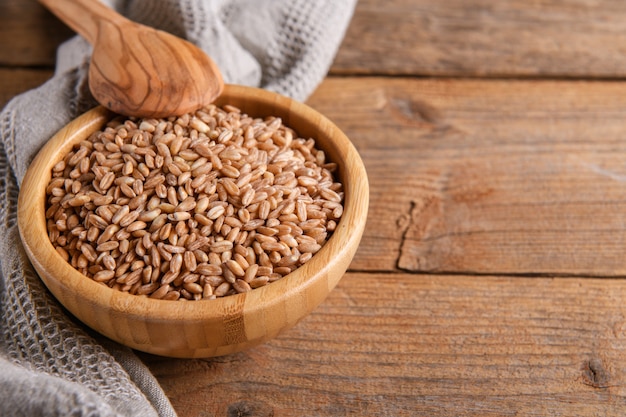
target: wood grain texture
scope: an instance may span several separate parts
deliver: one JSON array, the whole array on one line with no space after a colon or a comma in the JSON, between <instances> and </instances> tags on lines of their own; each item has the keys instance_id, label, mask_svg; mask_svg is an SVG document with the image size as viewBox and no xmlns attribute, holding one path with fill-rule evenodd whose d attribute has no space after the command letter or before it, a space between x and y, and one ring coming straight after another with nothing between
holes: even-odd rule
<instances>
[{"instance_id":1,"label":"wood grain texture","mask_svg":"<svg viewBox=\"0 0 626 417\"><path fill-rule=\"evenodd\" d=\"M626 152L626 85L618 82L504 81L387 79L378 78L332 78L323 83L308 103L336 122L353 141L364 159L370 180L372 202L366 233L351 268L366 271L415 271L516 274L570 274L620 276L626 275L626 260L622 252L626 239L626 169L624 163Z\"/></svg>"},{"instance_id":2,"label":"wood grain texture","mask_svg":"<svg viewBox=\"0 0 626 417\"><path fill-rule=\"evenodd\" d=\"M367 227L350 271L312 314L277 338L248 351L210 360L175 360L140 354L158 379L181 417L236 416L626 416L626 341L624 261L625 217L626 86L621 82L544 81L540 78L620 78L626 76L626 4L613 0L511 1L361 0L331 72L341 76L327 79L308 102L346 131L364 159L370 181L371 201ZM44 72L7 70L8 66L53 66L55 47L72 33L33 0L3 0L0 7L0 96L7 98L47 77ZM496 80L492 77L533 77L535 81ZM384 75L373 78L354 78L355 73ZM459 79L420 79L413 76L439 76ZM385 74L409 76L405 78L384 78Z\"/></svg>"},{"instance_id":3,"label":"wood grain texture","mask_svg":"<svg viewBox=\"0 0 626 417\"><path fill-rule=\"evenodd\" d=\"M23 92L37 87L49 79L53 74L52 70L42 69L20 69L0 67L0 109L13 97Z\"/></svg>"},{"instance_id":4,"label":"wood grain texture","mask_svg":"<svg viewBox=\"0 0 626 417\"><path fill-rule=\"evenodd\" d=\"M210 57L194 44L165 32L133 22L98 1L88 0L39 0L52 12L85 38L93 47L89 71L89 88L95 99L103 106L114 112L128 116L157 118L162 117L179 116L198 109L213 102L222 92L224 85L220 71Z\"/></svg>"},{"instance_id":5,"label":"wood grain texture","mask_svg":"<svg viewBox=\"0 0 626 417\"><path fill-rule=\"evenodd\" d=\"M18 66L51 67L55 64L56 49L60 43L70 38L74 33L35 0L1 0L0 5L0 61L1 66Z\"/></svg>"},{"instance_id":6,"label":"wood grain texture","mask_svg":"<svg viewBox=\"0 0 626 417\"><path fill-rule=\"evenodd\" d=\"M333 67L334 73L351 74L403 74L407 75L466 76L583 77L625 77L626 69L626 3L612 0L556 0L534 1L517 0L501 2L488 0L395 0L382 2L374 0L359 0L353 19Z\"/></svg>"},{"instance_id":7,"label":"wood grain texture","mask_svg":"<svg viewBox=\"0 0 626 417\"><path fill-rule=\"evenodd\" d=\"M454 0L442 2L435 0L396 0L381 2L374 0L359 0L353 19L332 69L335 74L388 74L465 76L594 77L624 77L626 73L626 4L613 0L548 0L537 2L518 0L503 2L484 0ZM0 64L15 66L52 66L57 45L74 34L34 0L5 0L0 3L0 39L11 39L0 43Z\"/></svg>"},{"instance_id":8,"label":"wood grain texture","mask_svg":"<svg viewBox=\"0 0 626 417\"><path fill-rule=\"evenodd\" d=\"M412 275L406 274L349 273L321 307L295 327L266 344L239 354L207 360L178 361L142 356L161 383L181 417L250 415L255 416L530 416L622 416L626 411L625 387L626 325L622 300L626 297L626 283L620 280L562 278L558 279Z\"/></svg>"}]
</instances>

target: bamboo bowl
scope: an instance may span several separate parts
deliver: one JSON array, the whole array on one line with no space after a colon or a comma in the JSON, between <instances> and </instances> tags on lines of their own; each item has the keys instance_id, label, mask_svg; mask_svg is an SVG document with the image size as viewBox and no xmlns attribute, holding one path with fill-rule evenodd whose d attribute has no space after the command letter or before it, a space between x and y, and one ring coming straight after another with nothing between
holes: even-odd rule
<instances>
[{"instance_id":1,"label":"bamboo bowl","mask_svg":"<svg viewBox=\"0 0 626 417\"><path fill-rule=\"evenodd\" d=\"M306 105L264 90L230 85L215 104L232 104L253 117L278 116L303 137L314 137L329 159L339 164L338 175L345 189L344 213L334 233L318 253L305 264L280 280L248 292L212 300L184 301L157 300L121 292L99 284L77 271L56 252L47 235L45 216L45 189L51 177L51 169L76 144L104 125L113 115L99 106L82 115L60 130L41 150L31 164L21 186L18 203L18 226L24 246L31 261L44 283L61 304L81 321L98 332L128 347L153 354L174 357L207 357L223 355L246 349L268 340L295 324L322 302L343 276L357 249L366 222L369 194L366 172L358 153L349 140L333 123Z\"/></svg>"}]
</instances>

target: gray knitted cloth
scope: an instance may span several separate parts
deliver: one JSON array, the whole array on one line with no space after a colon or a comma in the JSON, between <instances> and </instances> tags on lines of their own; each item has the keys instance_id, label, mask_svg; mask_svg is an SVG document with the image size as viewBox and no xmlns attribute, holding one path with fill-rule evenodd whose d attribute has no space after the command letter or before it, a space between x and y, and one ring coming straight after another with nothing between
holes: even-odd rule
<instances>
[{"instance_id":1,"label":"gray knitted cloth","mask_svg":"<svg viewBox=\"0 0 626 417\"><path fill-rule=\"evenodd\" d=\"M20 241L16 223L16 203L20 184L30 161L45 142L66 123L96 104L88 91L86 78L90 48L82 38L76 37L63 44L58 52L57 67L54 77L38 88L14 98L0 114L0 221L5 229L0 236L0 393L0 416L174 416L175 412L154 377L132 351L91 332L67 314L45 288L29 263ZM214 59L222 71L226 82L260 86L303 101L325 76L340 43L357 0L136 0L118 1L108 0L109 4L131 19L181 36L200 46Z\"/></svg>"}]
</instances>

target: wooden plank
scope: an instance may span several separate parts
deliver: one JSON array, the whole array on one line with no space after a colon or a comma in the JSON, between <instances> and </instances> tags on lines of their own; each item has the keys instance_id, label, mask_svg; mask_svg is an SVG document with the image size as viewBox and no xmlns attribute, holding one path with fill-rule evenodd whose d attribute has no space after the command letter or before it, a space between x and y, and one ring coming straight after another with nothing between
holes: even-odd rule
<instances>
[{"instance_id":1,"label":"wooden plank","mask_svg":"<svg viewBox=\"0 0 626 417\"><path fill-rule=\"evenodd\" d=\"M0 65L9 66L43 66L50 67L54 65L57 47L62 42L75 34L35 0L1 0L0 5L0 50Z\"/></svg>"},{"instance_id":2,"label":"wooden plank","mask_svg":"<svg viewBox=\"0 0 626 417\"><path fill-rule=\"evenodd\" d=\"M350 74L406 74L460 76L532 76L603 77L624 77L626 73L626 3L612 0L547 0L529 2L525 0L497 1L485 0L394 0L382 2L375 0L359 0L354 17L333 67L333 73Z\"/></svg>"},{"instance_id":3,"label":"wooden plank","mask_svg":"<svg viewBox=\"0 0 626 417\"><path fill-rule=\"evenodd\" d=\"M623 52L626 32L626 3L609 0L581 0L529 2L522 0L495 2L487 0L394 0L383 2L372 0L359 0L353 20L332 69L335 74L390 74L476 76L557 76L580 77L624 77L626 73L626 56ZM57 45L73 35L72 31L47 11L35 0L3 0L0 4L0 39L8 40L0 43L0 65L21 66L53 66Z\"/></svg>"},{"instance_id":4,"label":"wooden plank","mask_svg":"<svg viewBox=\"0 0 626 417\"><path fill-rule=\"evenodd\" d=\"M391 79L365 78L327 78L308 103L334 120L352 139L364 159L371 186L369 218L362 244L352 265L353 270L395 270L507 274L576 274L609 276L626 275L626 226L626 84L615 82L510 81Z\"/></svg>"},{"instance_id":5,"label":"wooden plank","mask_svg":"<svg viewBox=\"0 0 626 417\"><path fill-rule=\"evenodd\" d=\"M175 360L142 355L182 417L215 415L294 416L456 416L623 416L626 411L626 312L622 301L626 296L626 281L608 279L479 277L349 273L319 308L296 326L270 342L248 351L224 357L205 360Z\"/></svg>"},{"instance_id":6,"label":"wooden plank","mask_svg":"<svg viewBox=\"0 0 626 417\"><path fill-rule=\"evenodd\" d=\"M12 98L16 95L40 85L49 79L52 75L52 70L42 69L14 69L0 68L0 109Z\"/></svg>"}]
</instances>

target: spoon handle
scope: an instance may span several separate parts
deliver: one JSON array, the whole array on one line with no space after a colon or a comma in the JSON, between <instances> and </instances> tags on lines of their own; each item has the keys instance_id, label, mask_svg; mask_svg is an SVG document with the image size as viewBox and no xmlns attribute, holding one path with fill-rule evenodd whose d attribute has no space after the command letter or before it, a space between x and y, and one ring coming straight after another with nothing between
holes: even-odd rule
<instances>
[{"instance_id":1,"label":"spoon handle","mask_svg":"<svg viewBox=\"0 0 626 417\"><path fill-rule=\"evenodd\" d=\"M100 23L104 21L118 24L128 20L105 5L98 0L40 0L38 1L71 28L86 39L89 43L93 45L97 39L100 28Z\"/></svg>"}]
</instances>

